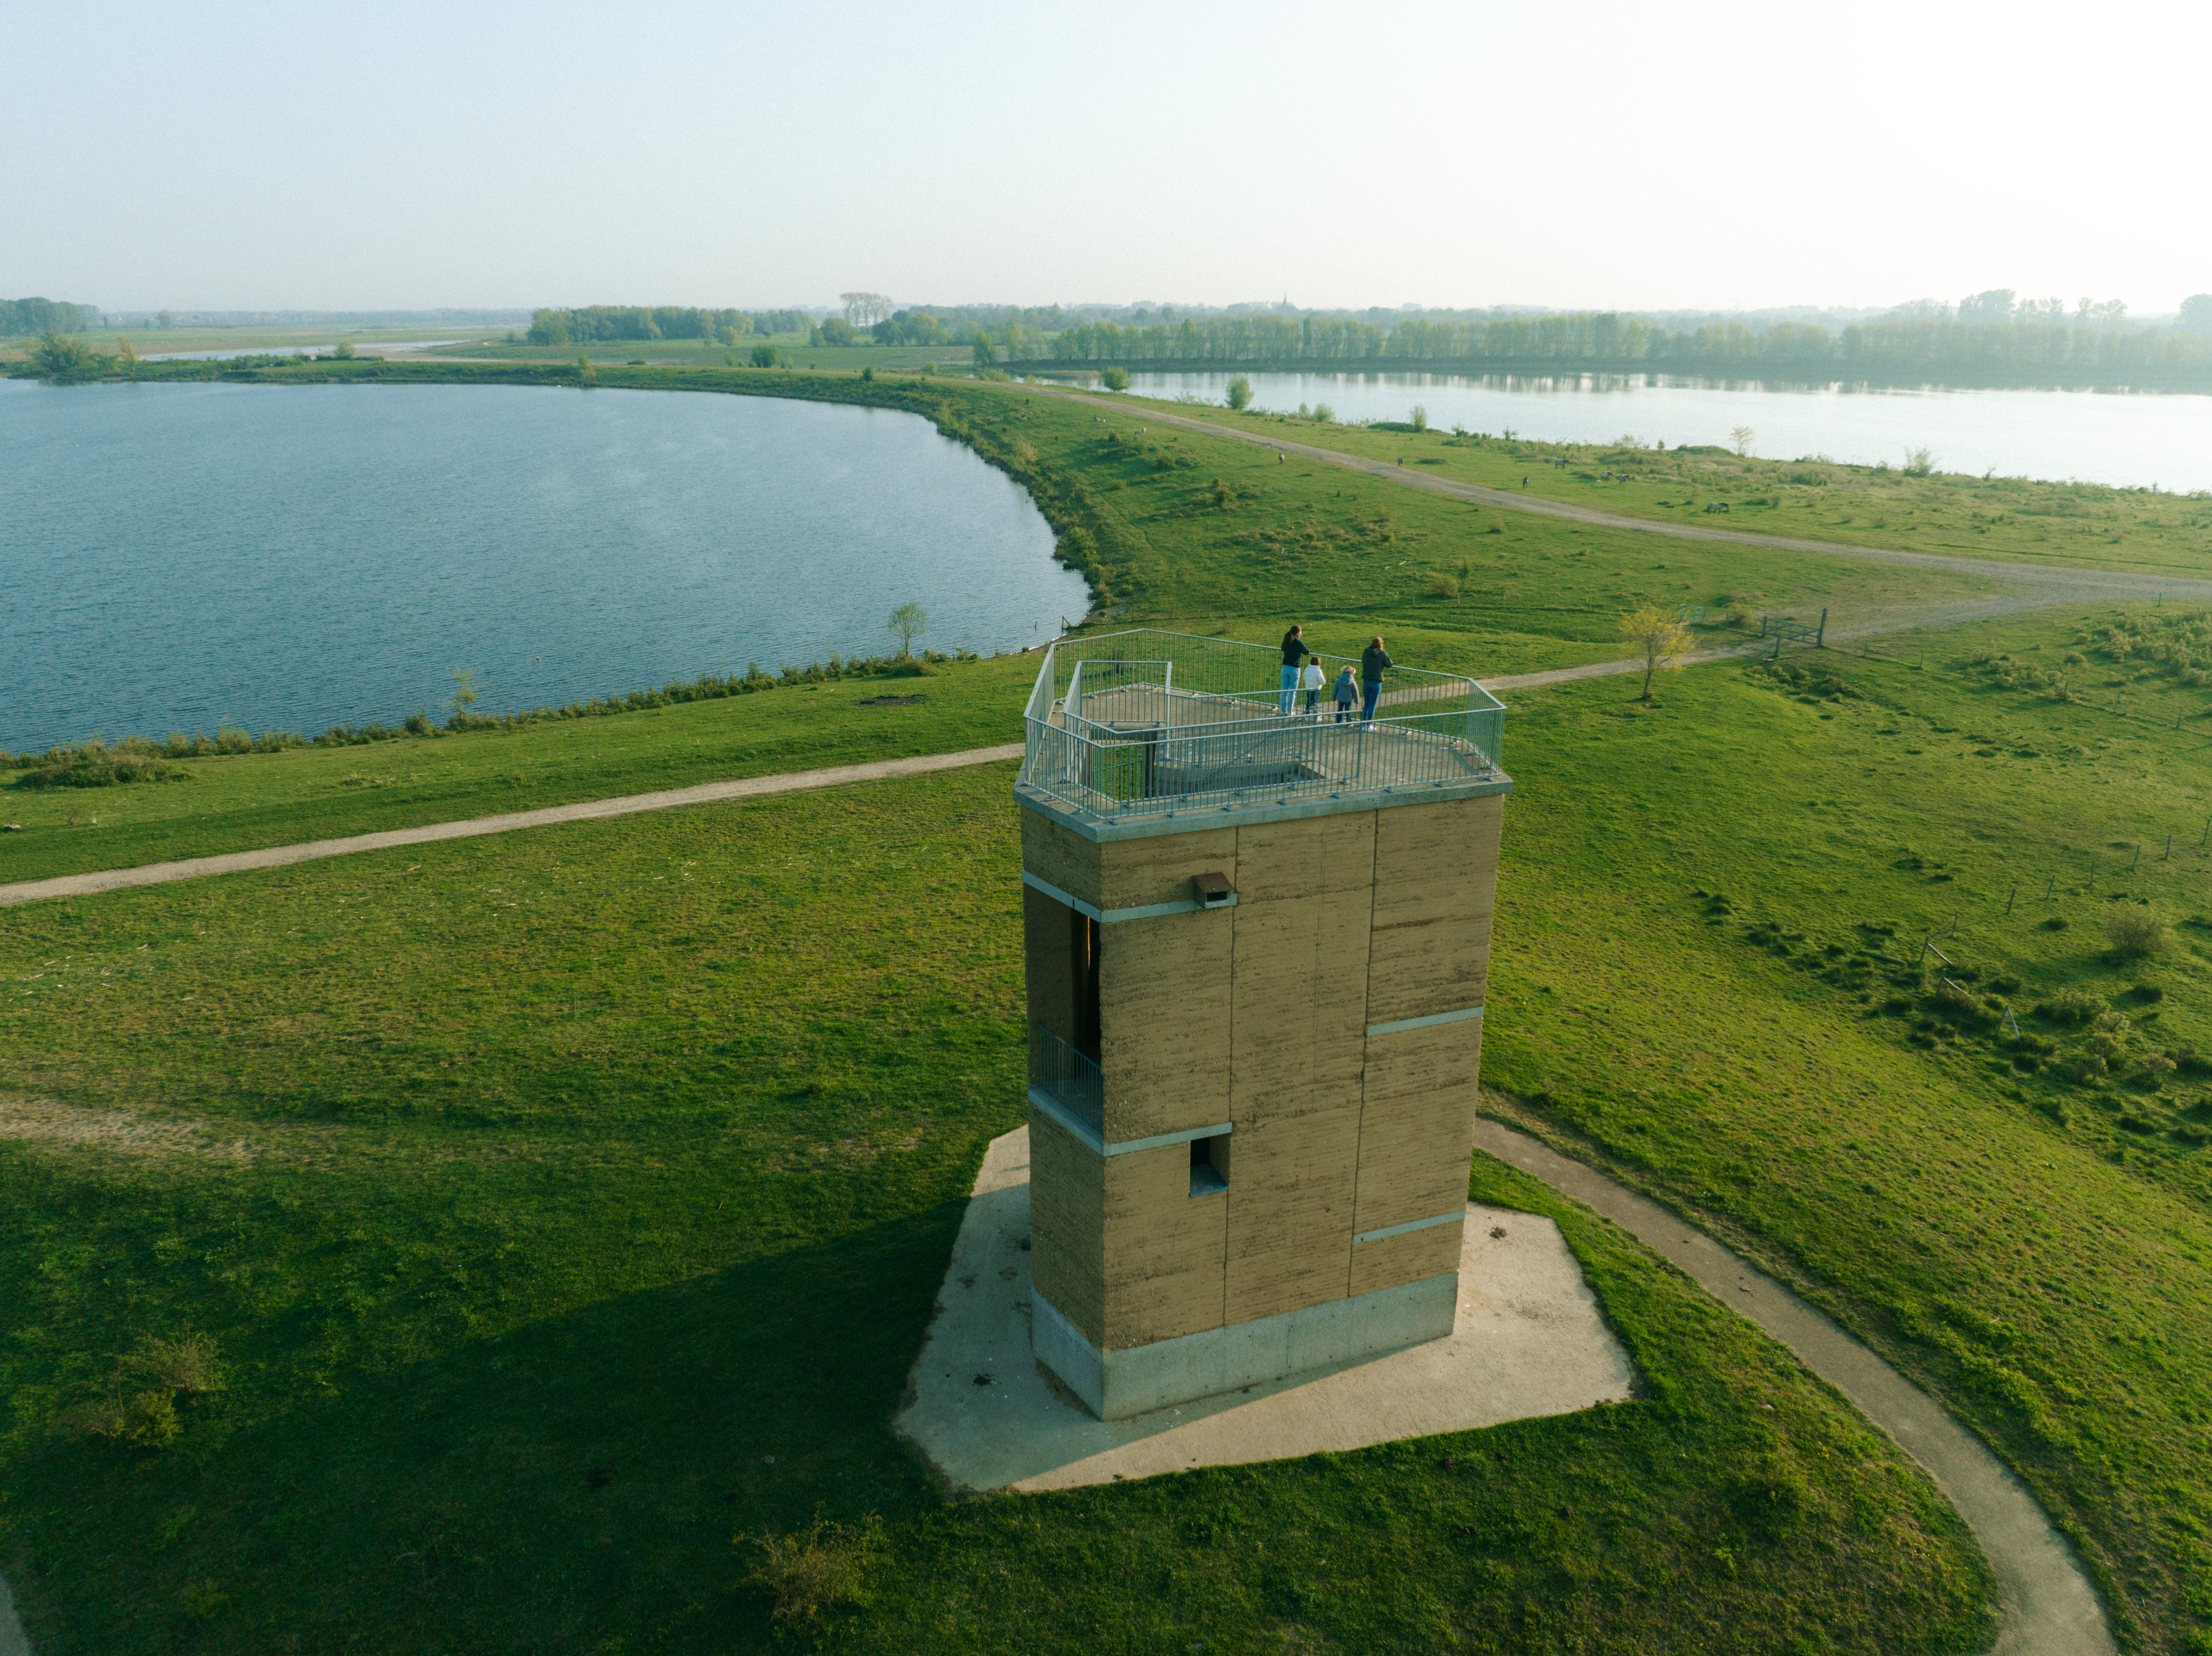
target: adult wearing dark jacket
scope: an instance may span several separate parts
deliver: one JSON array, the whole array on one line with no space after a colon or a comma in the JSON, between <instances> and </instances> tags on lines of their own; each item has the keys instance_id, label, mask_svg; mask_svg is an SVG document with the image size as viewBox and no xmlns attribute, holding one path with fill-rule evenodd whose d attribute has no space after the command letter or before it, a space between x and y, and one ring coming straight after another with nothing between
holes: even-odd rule
<instances>
[{"instance_id":1,"label":"adult wearing dark jacket","mask_svg":"<svg viewBox=\"0 0 2212 1656\"><path fill-rule=\"evenodd\" d=\"M1302 625L1294 625L1285 634L1281 643L1282 662L1279 677L1279 712L1286 716L1291 714L1303 660L1314 653L1303 643Z\"/></svg>"},{"instance_id":2,"label":"adult wearing dark jacket","mask_svg":"<svg viewBox=\"0 0 2212 1656\"><path fill-rule=\"evenodd\" d=\"M1384 650L1382 638L1376 636L1372 638L1361 659L1361 675L1363 692L1363 725L1372 725L1384 673L1395 664Z\"/></svg>"}]
</instances>

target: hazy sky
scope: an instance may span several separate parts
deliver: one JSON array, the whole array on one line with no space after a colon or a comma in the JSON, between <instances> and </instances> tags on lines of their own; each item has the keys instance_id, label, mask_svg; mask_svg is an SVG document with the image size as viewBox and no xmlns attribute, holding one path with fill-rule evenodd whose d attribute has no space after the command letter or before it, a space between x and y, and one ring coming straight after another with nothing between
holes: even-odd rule
<instances>
[{"instance_id":1,"label":"hazy sky","mask_svg":"<svg viewBox=\"0 0 2212 1656\"><path fill-rule=\"evenodd\" d=\"M966 0L929 5L181 6L171 2L40 14L38 65L19 64L0 106L0 295L37 294L123 308L392 307L604 302L772 305L828 302L854 287L912 301L1125 301L1674 306L1885 303L2007 286L2029 295L2121 297L2142 314L2212 288L2212 229L2204 219L2201 73L2212 30L2199 6L2112 3L2087 11L1972 5L1009 4Z\"/></svg>"}]
</instances>

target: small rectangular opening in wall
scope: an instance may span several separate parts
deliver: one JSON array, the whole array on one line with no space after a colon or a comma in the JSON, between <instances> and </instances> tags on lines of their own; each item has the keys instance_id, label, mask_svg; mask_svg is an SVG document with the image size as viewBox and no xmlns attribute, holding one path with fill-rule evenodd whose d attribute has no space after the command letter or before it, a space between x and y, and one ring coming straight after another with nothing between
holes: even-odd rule
<instances>
[{"instance_id":1,"label":"small rectangular opening in wall","mask_svg":"<svg viewBox=\"0 0 2212 1656\"><path fill-rule=\"evenodd\" d=\"M1193 1198L1227 1190L1228 1134L1190 1140L1190 1194Z\"/></svg>"}]
</instances>

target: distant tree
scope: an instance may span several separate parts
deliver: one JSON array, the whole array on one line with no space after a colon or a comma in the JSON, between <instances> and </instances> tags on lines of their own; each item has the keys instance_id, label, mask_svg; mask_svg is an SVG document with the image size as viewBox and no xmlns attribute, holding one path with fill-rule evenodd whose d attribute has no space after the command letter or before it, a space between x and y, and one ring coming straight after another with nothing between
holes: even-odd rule
<instances>
[{"instance_id":1,"label":"distant tree","mask_svg":"<svg viewBox=\"0 0 2212 1656\"><path fill-rule=\"evenodd\" d=\"M332 355L337 360L348 361L353 360L356 355L356 349L350 341L342 340L335 347Z\"/></svg>"},{"instance_id":2,"label":"distant tree","mask_svg":"<svg viewBox=\"0 0 2212 1656\"><path fill-rule=\"evenodd\" d=\"M972 351L972 359L975 367L987 368L995 366L997 359L988 336L978 329Z\"/></svg>"},{"instance_id":3,"label":"distant tree","mask_svg":"<svg viewBox=\"0 0 2212 1656\"><path fill-rule=\"evenodd\" d=\"M1230 382L1225 390L1225 399L1229 409L1240 410L1250 405L1253 393L1250 380L1242 376Z\"/></svg>"},{"instance_id":4,"label":"distant tree","mask_svg":"<svg viewBox=\"0 0 2212 1656\"><path fill-rule=\"evenodd\" d=\"M1748 458L1755 434L1754 429L1743 424L1731 428L1730 440L1736 453L1741 458Z\"/></svg>"},{"instance_id":5,"label":"distant tree","mask_svg":"<svg viewBox=\"0 0 2212 1656\"><path fill-rule=\"evenodd\" d=\"M1333 407L1328 403L1321 403L1313 406L1312 416L1316 422L1324 424L1334 424L1335 417Z\"/></svg>"},{"instance_id":6,"label":"distant tree","mask_svg":"<svg viewBox=\"0 0 2212 1656\"><path fill-rule=\"evenodd\" d=\"M157 327L163 330L171 330L176 326L176 318L173 312L164 308L156 313L155 320Z\"/></svg>"},{"instance_id":7,"label":"distant tree","mask_svg":"<svg viewBox=\"0 0 2212 1656\"><path fill-rule=\"evenodd\" d=\"M911 656L913 641L927 633L927 615L922 607L910 601L899 606L892 612L888 623L888 628L900 638L900 655L902 658Z\"/></svg>"},{"instance_id":8,"label":"distant tree","mask_svg":"<svg viewBox=\"0 0 2212 1656\"><path fill-rule=\"evenodd\" d=\"M844 318L856 328L869 327L889 318L892 313L895 306L890 296L874 293L855 291L841 294Z\"/></svg>"},{"instance_id":9,"label":"distant tree","mask_svg":"<svg viewBox=\"0 0 2212 1656\"><path fill-rule=\"evenodd\" d=\"M549 309L540 309L534 312L532 324L527 336L531 343L542 345L565 346L571 342L571 335L565 316L560 312Z\"/></svg>"},{"instance_id":10,"label":"distant tree","mask_svg":"<svg viewBox=\"0 0 2212 1656\"><path fill-rule=\"evenodd\" d=\"M1114 391L1122 391L1127 390L1131 381L1127 370L1118 366L1111 366L1102 371L1101 380L1105 389Z\"/></svg>"},{"instance_id":11,"label":"distant tree","mask_svg":"<svg viewBox=\"0 0 2212 1656\"><path fill-rule=\"evenodd\" d=\"M1990 289L1961 299L1957 308L1957 319L1962 323L2004 323L2012 319L2016 295L2012 289Z\"/></svg>"},{"instance_id":12,"label":"distant tree","mask_svg":"<svg viewBox=\"0 0 2212 1656\"><path fill-rule=\"evenodd\" d=\"M1655 604L1647 604L1620 617L1620 634L1642 654L1645 667L1642 701L1650 702L1653 676L1659 669L1677 669L1692 645L1690 634L1672 612Z\"/></svg>"},{"instance_id":13,"label":"distant tree","mask_svg":"<svg viewBox=\"0 0 2212 1656\"><path fill-rule=\"evenodd\" d=\"M779 365L781 359L780 352L774 345L764 343L754 347L750 354L750 364L756 368L772 368Z\"/></svg>"},{"instance_id":14,"label":"distant tree","mask_svg":"<svg viewBox=\"0 0 2212 1656\"><path fill-rule=\"evenodd\" d=\"M1428 428L1428 415L1425 406L1416 404L1410 410L1409 422L1417 432L1425 432Z\"/></svg>"},{"instance_id":15,"label":"distant tree","mask_svg":"<svg viewBox=\"0 0 2212 1656\"><path fill-rule=\"evenodd\" d=\"M457 721L465 716L477 698L477 693L473 682L473 669L458 667L449 671L449 676L457 687L450 701Z\"/></svg>"},{"instance_id":16,"label":"distant tree","mask_svg":"<svg viewBox=\"0 0 2212 1656\"><path fill-rule=\"evenodd\" d=\"M817 327L808 343L836 347L854 345L862 343L862 337L852 324L841 316L826 317Z\"/></svg>"},{"instance_id":17,"label":"distant tree","mask_svg":"<svg viewBox=\"0 0 2212 1656\"><path fill-rule=\"evenodd\" d=\"M126 336L118 335L117 364L125 374L136 378L139 367L139 360L131 343Z\"/></svg>"},{"instance_id":18,"label":"distant tree","mask_svg":"<svg viewBox=\"0 0 2212 1656\"><path fill-rule=\"evenodd\" d=\"M2182 300L2179 312L2179 324L2181 330L2207 336L2212 336L2212 293L2195 294Z\"/></svg>"}]
</instances>

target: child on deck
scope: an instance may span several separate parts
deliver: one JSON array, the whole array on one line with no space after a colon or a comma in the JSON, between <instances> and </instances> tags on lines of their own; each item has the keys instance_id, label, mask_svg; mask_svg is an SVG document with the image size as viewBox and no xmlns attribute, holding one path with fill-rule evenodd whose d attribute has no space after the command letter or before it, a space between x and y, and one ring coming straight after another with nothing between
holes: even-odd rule
<instances>
[{"instance_id":1,"label":"child on deck","mask_svg":"<svg viewBox=\"0 0 2212 1656\"><path fill-rule=\"evenodd\" d=\"M1324 682L1324 673L1317 660L1309 657L1301 674L1301 683L1304 692L1304 712L1310 717L1318 719L1317 705L1319 694Z\"/></svg>"},{"instance_id":2,"label":"child on deck","mask_svg":"<svg viewBox=\"0 0 2212 1656\"><path fill-rule=\"evenodd\" d=\"M1358 694L1352 667L1346 665L1334 682L1333 697L1336 710L1336 722L1346 722L1353 717L1352 709L1358 700Z\"/></svg>"}]
</instances>

